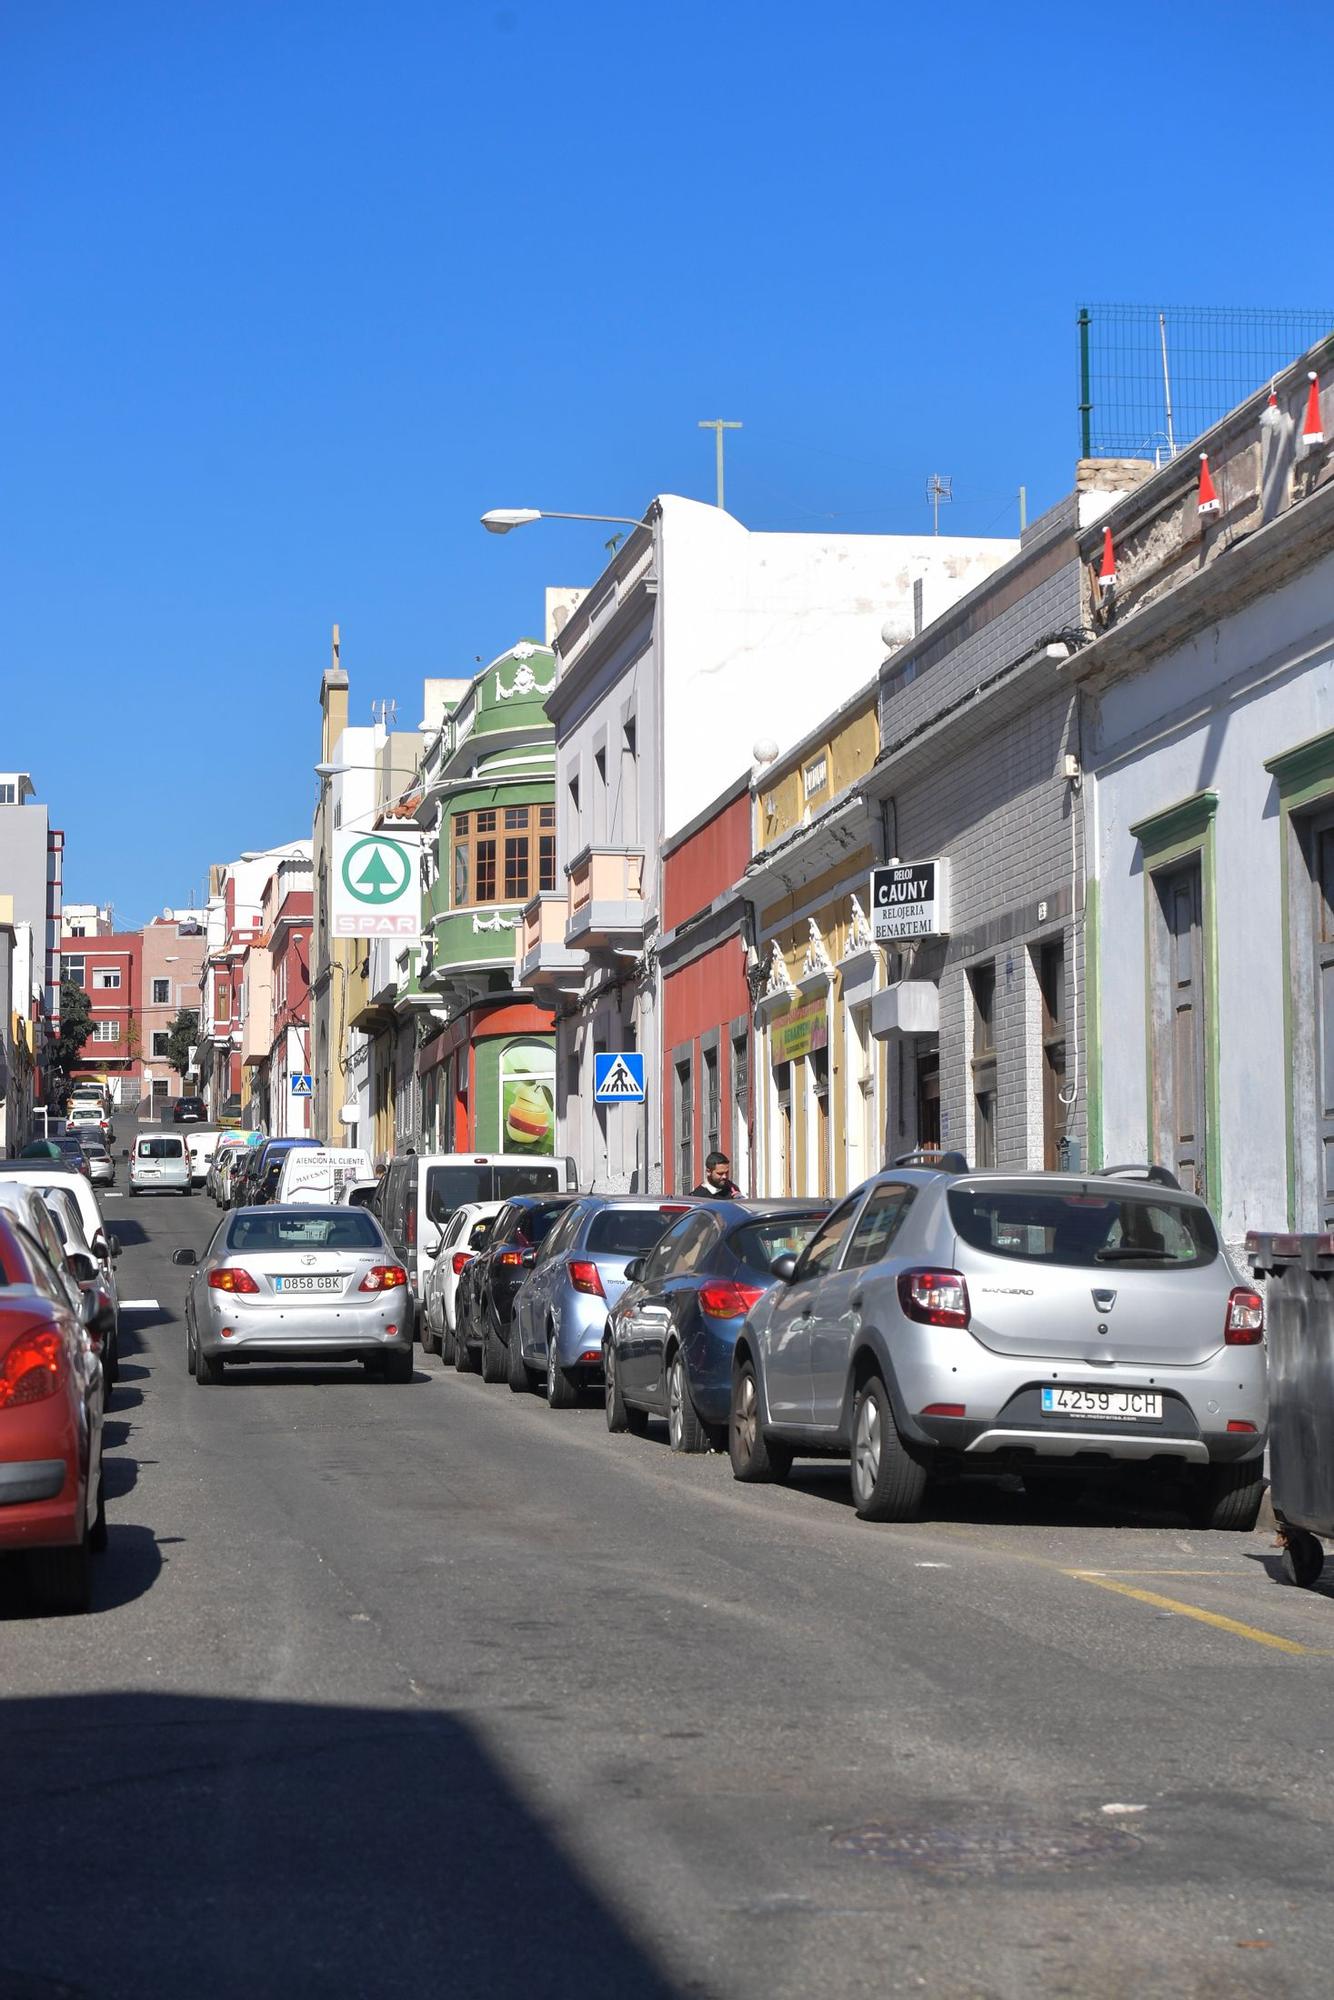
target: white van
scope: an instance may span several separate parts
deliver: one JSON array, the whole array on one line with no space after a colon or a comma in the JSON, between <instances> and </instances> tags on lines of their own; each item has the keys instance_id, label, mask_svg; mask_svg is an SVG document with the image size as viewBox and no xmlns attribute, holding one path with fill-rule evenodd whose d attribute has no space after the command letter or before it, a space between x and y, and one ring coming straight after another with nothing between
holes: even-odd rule
<instances>
[{"instance_id":1,"label":"white van","mask_svg":"<svg viewBox=\"0 0 1334 2000\"><path fill-rule=\"evenodd\" d=\"M426 1276L440 1247L441 1232L457 1208L465 1203L503 1201L517 1195L578 1190L573 1158L498 1153L399 1155L389 1162L372 1207L407 1272L417 1302L423 1298Z\"/></svg>"},{"instance_id":2,"label":"white van","mask_svg":"<svg viewBox=\"0 0 1334 2000\"><path fill-rule=\"evenodd\" d=\"M128 1193L133 1196L149 1191L173 1191L189 1196L193 1193L189 1156L184 1139L176 1134L165 1133L138 1137L131 1158Z\"/></svg>"},{"instance_id":3,"label":"white van","mask_svg":"<svg viewBox=\"0 0 1334 2000\"><path fill-rule=\"evenodd\" d=\"M276 1204L304 1203L337 1204L345 1187L352 1181L373 1178L370 1159L365 1151L348 1147L294 1147L283 1159L274 1198Z\"/></svg>"},{"instance_id":4,"label":"white van","mask_svg":"<svg viewBox=\"0 0 1334 2000\"><path fill-rule=\"evenodd\" d=\"M223 1135L219 1130L196 1128L184 1135L190 1157L192 1185L199 1186L206 1182L214 1154Z\"/></svg>"}]
</instances>

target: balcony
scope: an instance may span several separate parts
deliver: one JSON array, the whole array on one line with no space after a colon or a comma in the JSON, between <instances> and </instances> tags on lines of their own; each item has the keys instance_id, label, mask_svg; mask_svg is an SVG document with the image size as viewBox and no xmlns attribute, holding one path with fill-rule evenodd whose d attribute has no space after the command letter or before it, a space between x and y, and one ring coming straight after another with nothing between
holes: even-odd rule
<instances>
[{"instance_id":1,"label":"balcony","mask_svg":"<svg viewBox=\"0 0 1334 2000\"><path fill-rule=\"evenodd\" d=\"M516 987L535 990L541 987L571 987L579 985L586 961L584 953L566 944L566 929L569 906L568 894L545 892L531 899L523 908L520 928L514 939L514 979Z\"/></svg>"},{"instance_id":2,"label":"balcony","mask_svg":"<svg viewBox=\"0 0 1334 2000\"><path fill-rule=\"evenodd\" d=\"M582 850L568 866L568 910L565 931L565 946L572 948L637 951L642 944L644 928L643 885L644 857L642 850L590 846Z\"/></svg>"}]
</instances>

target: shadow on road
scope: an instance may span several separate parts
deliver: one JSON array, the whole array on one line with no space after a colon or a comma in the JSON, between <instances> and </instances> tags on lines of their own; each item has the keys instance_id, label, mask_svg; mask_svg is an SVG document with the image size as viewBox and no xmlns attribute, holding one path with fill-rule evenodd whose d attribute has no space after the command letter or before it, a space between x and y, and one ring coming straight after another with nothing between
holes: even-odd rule
<instances>
[{"instance_id":1,"label":"shadow on road","mask_svg":"<svg viewBox=\"0 0 1334 2000\"><path fill-rule=\"evenodd\" d=\"M146 1594L157 1580L164 1564L157 1541L149 1527L130 1524L117 1525L113 1520L106 1552L94 1560L92 1617L121 1608ZM0 1558L0 1624L7 1619L29 1619L38 1615L29 1591L23 1558L15 1554ZM111 1482L113 1462L107 1461L108 1500L129 1487ZM0 1943L0 2000L7 2000L3 1947ZM114 1461L118 1481L124 1482L124 1467L134 1467L134 1460ZM16 1704L6 1702L5 1713L8 1719ZM3 1779L0 1775L0 1796L3 1796Z\"/></svg>"},{"instance_id":2,"label":"shadow on road","mask_svg":"<svg viewBox=\"0 0 1334 2000\"><path fill-rule=\"evenodd\" d=\"M676 1990L493 1761L469 1725L448 1714L143 1694L8 1701L5 1754L0 1773L0 1819L7 1851L23 1855L23 1893L10 1898L0 1950L0 1994L61 1992L145 2000L263 1995L579 1996L579 2000L667 2000ZM83 1855L120 1858L109 1871L71 1866L71 1828Z\"/></svg>"},{"instance_id":3,"label":"shadow on road","mask_svg":"<svg viewBox=\"0 0 1334 2000\"><path fill-rule=\"evenodd\" d=\"M1178 1505L1170 1487L1151 1493L1116 1475L1043 1479L1042 1485L1026 1486L1021 1476L1013 1474L978 1474L930 1481L922 1507L920 1520L978 1525L1088 1528L1188 1526L1183 1503ZM847 1461L797 1460L787 1482L789 1489L850 1511L853 1505Z\"/></svg>"}]
</instances>

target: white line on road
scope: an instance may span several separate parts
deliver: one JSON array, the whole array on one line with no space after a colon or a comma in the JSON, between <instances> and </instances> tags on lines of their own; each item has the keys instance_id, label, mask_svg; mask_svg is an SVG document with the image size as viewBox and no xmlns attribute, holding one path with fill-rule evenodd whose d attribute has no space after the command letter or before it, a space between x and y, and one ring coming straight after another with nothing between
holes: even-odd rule
<instances>
[{"instance_id":1,"label":"white line on road","mask_svg":"<svg viewBox=\"0 0 1334 2000\"><path fill-rule=\"evenodd\" d=\"M160 1309L158 1300L153 1298L148 1299L120 1300L120 1307L121 1311L132 1310L156 1310Z\"/></svg>"}]
</instances>

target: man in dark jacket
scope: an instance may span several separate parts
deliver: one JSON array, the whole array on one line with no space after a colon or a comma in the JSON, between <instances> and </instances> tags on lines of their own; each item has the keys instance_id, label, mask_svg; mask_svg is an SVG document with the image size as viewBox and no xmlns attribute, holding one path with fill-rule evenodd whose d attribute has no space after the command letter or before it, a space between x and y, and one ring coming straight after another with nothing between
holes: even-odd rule
<instances>
[{"instance_id":1,"label":"man in dark jacket","mask_svg":"<svg viewBox=\"0 0 1334 2000\"><path fill-rule=\"evenodd\" d=\"M703 1181L691 1191L693 1197L700 1198L734 1199L740 1196L741 1190L730 1178L729 1171L730 1163L728 1155L716 1150L709 1153L705 1162L705 1176Z\"/></svg>"}]
</instances>

